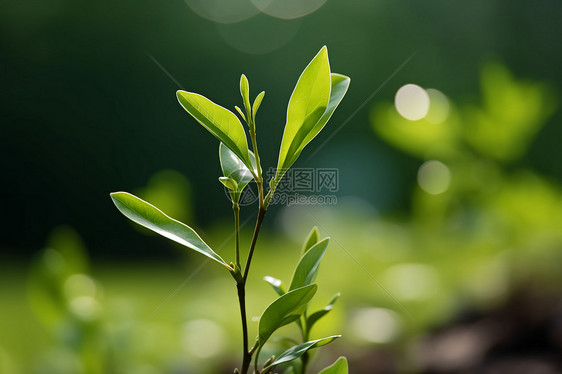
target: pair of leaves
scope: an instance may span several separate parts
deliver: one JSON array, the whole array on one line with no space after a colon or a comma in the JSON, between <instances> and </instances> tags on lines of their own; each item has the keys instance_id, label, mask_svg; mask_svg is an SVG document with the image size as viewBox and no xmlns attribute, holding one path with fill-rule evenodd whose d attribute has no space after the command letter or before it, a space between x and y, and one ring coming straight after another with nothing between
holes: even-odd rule
<instances>
[{"instance_id":1,"label":"pair of leaves","mask_svg":"<svg viewBox=\"0 0 562 374\"><path fill-rule=\"evenodd\" d=\"M287 119L280 150L277 168L277 173L274 182L275 186L280 181L284 174L295 162L304 148L323 128L329 120L346 93L350 83L350 78L339 74L331 73L327 50L325 45L307 66L299 78L289 102L287 113Z\"/></svg>"},{"instance_id":2,"label":"pair of leaves","mask_svg":"<svg viewBox=\"0 0 562 374\"><path fill-rule=\"evenodd\" d=\"M230 270L234 270L224 260L207 245L193 229L183 223L168 216L152 205L133 195L126 192L115 192L110 194L115 205L121 213L134 222L178 243L204 255L216 261Z\"/></svg>"},{"instance_id":3,"label":"pair of leaves","mask_svg":"<svg viewBox=\"0 0 562 374\"><path fill-rule=\"evenodd\" d=\"M255 99L253 105L250 105L249 92L249 83L247 77L243 74L240 81L240 91L243 101L246 112L246 116L240 108L236 107L236 109L239 113L242 118L247 122L250 128L254 131L255 119L256 114L258 110L265 95L265 91L260 92Z\"/></svg>"}]
</instances>

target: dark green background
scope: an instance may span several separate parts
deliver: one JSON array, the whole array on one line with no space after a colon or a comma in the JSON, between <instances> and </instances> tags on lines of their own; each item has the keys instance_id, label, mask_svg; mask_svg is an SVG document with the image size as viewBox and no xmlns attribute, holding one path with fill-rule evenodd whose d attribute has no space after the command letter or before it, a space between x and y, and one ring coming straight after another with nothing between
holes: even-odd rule
<instances>
[{"instance_id":1,"label":"dark green background","mask_svg":"<svg viewBox=\"0 0 562 374\"><path fill-rule=\"evenodd\" d=\"M376 101L391 100L398 87L408 82L438 89L454 100L474 100L478 95L478 72L483 63L492 59L502 62L519 78L547 82L560 93L562 84L561 56L562 2L555 0L527 1L345 1L329 0L320 10L299 20L281 21L266 17L238 25L218 25L193 13L184 1L35 1L0 2L0 104L1 246L4 253L23 256L42 247L48 232L62 222L74 226L84 237L94 256L116 258L142 254L146 256L163 255L150 250L151 240L130 229L112 205L108 193L115 190L132 190L144 186L152 174L164 169L177 169L189 179L192 189L195 224L203 226L231 213L218 181L217 142L183 111L174 98L178 87L154 61L162 65L186 90L197 92L230 109L239 104L238 82L241 72L249 77L253 96L263 89L267 93L258 117L258 134L264 166L274 165L281 138L287 102L299 74L322 45L328 45L333 70L353 77L350 91L328 126L336 130L408 57L415 55L314 157L308 158L331 134L327 130L305 151L297 166L324 166L340 168L340 195L357 195L374 203L382 212L408 209L410 186L419 162L384 145L372 132L368 118L369 110ZM521 163L558 181L562 180L559 143L562 138L559 113L554 114ZM248 54L226 44L220 33L245 32L252 41L298 25L295 36L280 48L265 54Z\"/></svg>"}]
</instances>

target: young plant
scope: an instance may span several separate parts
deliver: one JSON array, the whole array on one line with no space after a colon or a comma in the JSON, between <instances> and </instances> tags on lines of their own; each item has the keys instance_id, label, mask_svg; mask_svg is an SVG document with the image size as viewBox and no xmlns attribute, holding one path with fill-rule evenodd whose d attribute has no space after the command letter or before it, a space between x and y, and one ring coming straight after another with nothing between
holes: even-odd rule
<instances>
[{"instance_id":1,"label":"young plant","mask_svg":"<svg viewBox=\"0 0 562 374\"><path fill-rule=\"evenodd\" d=\"M256 136L256 115L266 92L262 92L250 103L249 84L245 75L241 75L240 90L243 102L243 109L236 107L237 112L247 125L251 143L250 151L245 130L236 114L198 94L184 91L177 91L178 101L188 113L220 141L219 148L220 163L223 174L218 180L229 190L234 216L235 245L233 262L228 262L207 245L193 229L181 222L169 217L157 208L133 195L125 192L112 192L111 197L118 210L131 220L157 233L181 244L212 259L227 269L233 277L236 283L241 316L243 343L242 364L233 372L247 374L253 359L254 373L261 374L271 373L278 365L292 363L285 372L306 373L309 357L309 350L330 343L340 335L310 340L310 331L314 324L331 310L338 295L334 296L325 308L309 315L307 306L318 288L314 281L318 272L319 264L327 248L328 238L319 241L318 231L314 228L305 243L302 255L287 291L280 281L270 277L265 277L278 293L279 297L267 307L260 318L255 342L250 348L246 312L246 284L261 227L273 195L284 175L298 158L304 148L324 127L345 95L350 83L350 78L330 71L327 48L323 47L303 71L290 98L287 113L287 119L283 136L275 175L269 182L269 187L264 183ZM258 191L258 212L254 231L245 262L241 262L239 231L240 198L244 189L252 180L256 183ZM260 364L260 352L278 328L295 322L301 330L303 344L297 344ZM347 373L347 361L341 357L335 364L323 370L323 374L336 374ZM300 358L301 365L294 364Z\"/></svg>"}]
</instances>

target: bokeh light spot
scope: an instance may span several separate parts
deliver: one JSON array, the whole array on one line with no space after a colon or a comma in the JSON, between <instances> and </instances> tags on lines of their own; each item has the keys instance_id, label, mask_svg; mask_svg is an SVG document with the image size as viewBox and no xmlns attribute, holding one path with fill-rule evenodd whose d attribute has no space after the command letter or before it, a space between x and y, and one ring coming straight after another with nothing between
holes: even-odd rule
<instances>
[{"instance_id":1,"label":"bokeh light spot","mask_svg":"<svg viewBox=\"0 0 562 374\"><path fill-rule=\"evenodd\" d=\"M362 340L373 343L389 343L396 339L399 333L400 329L398 318L394 312L388 309L382 308L365 308L358 311L352 319L352 328L355 335Z\"/></svg>"},{"instance_id":2,"label":"bokeh light spot","mask_svg":"<svg viewBox=\"0 0 562 374\"><path fill-rule=\"evenodd\" d=\"M247 0L185 0L187 5L198 15L206 19L219 23L227 24L240 22L248 19L258 14L261 11L253 5L251 1Z\"/></svg>"},{"instance_id":3,"label":"bokeh light spot","mask_svg":"<svg viewBox=\"0 0 562 374\"><path fill-rule=\"evenodd\" d=\"M271 16L283 19L294 19L302 17L314 12L324 5L327 0L251 0L255 7L262 11L262 12Z\"/></svg>"},{"instance_id":4,"label":"bokeh light spot","mask_svg":"<svg viewBox=\"0 0 562 374\"><path fill-rule=\"evenodd\" d=\"M385 279L392 294L402 300L421 300L431 297L436 291L438 287L438 278L435 269L428 265L412 263L404 263L390 267L385 274Z\"/></svg>"},{"instance_id":5,"label":"bokeh light spot","mask_svg":"<svg viewBox=\"0 0 562 374\"><path fill-rule=\"evenodd\" d=\"M73 299L70 303L70 309L74 315L82 320L87 321L92 321L97 319L100 315L101 309L100 305L98 301L92 297L88 296L81 296Z\"/></svg>"},{"instance_id":6,"label":"bokeh light spot","mask_svg":"<svg viewBox=\"0 0 562 374\"><path fill-rule=\"evenodd\" d=\"M196 319L186 323L182 328L183 346L188 352L199 358L208 358L220 354L224 348L226 340L224 331L219 325L212 321L207 319Z\"/></svg>"},{"instance_id":7,"label":"bokeh light spot","mask_svg":"<svg viewBox=\"0 0 562 374\"><path fill-rule=\"evenodd\" d=\"M398 113L403 117L409 120L414 121L420 120L426 116L429 110L430 102L429 95L424 89L417 85L413 84L406 84L398 90L395 96L395 106Z\"/></svg>"},{"instance_id":8,"label":"bokeh light spot","mask_svg":"<svg viewBox=\"0 0 562 374\"><path fill-rule=\"evenodd\" d=\"M425 118L429 123L434 124L439 124L444 122L447 118L449 114L450 109L450 105L447 96L440 91L435 89L427 89L426 91L430 99L430 103L429 110Z\"/></svg>"},{"instance_id":9,"label":"bokeh light spot","mask_svg":"<svg viewBox=\"0 0 562 374\"><path fill-rule=\"evenodd\" d=\"M265 54L277 50L287 43L295 37L302 23L302 19L289 21L271 17L265 14L260 14L248 20L234 24L217 24L218 31L222 38L232 47L240 51L251 54Z\"/></svg>"},{"instance_id":10,"label":"bokeh light spot","mask_svg":"<svg viewBox=\"0 0 562 374\"><path fill-rule=\"evenodd\" d=\"M451 179L451 174L449 168L441 162L436 160L430 160L421 165L418 171L418 177L417 177L419 186L426 192L433 195L437 195L446 191L449 187Z\"/></svg>"},{"instance_id":11,"label":"bokeh light spot","mask_svg":"<svg viewBox=\"0 0 562 374\"><path fill-rule=\"evenodd\" d=\"M75 274L66 279L64 286L64 290L66 297L70 300L76 298L80 296L87 296L94 297L96 294L96 285L92 278L84 274Z\"/></svg>"}]
</instances>

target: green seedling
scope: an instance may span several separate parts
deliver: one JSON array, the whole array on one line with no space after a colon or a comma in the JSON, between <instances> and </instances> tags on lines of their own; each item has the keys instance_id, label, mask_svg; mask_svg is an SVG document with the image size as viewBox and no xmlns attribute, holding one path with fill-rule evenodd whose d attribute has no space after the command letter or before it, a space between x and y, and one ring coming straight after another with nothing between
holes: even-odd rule
<instances>
[{"instance_id":1,"label":"green seedling","mask_svg":"<svg viewBox=\"0 0 562 374\"><path fill-rule=\"evenodd\" d=\"M127 192L115 192L110 195L117 208L129 219L149 229L213 260L229 271L236 283L241 316L243 343L242 362L240 368L233 369L235 373L247 374L253 361L253 373L262 374L271 373L280 365L287 367L286 372L307 373L310 350L334 341L339 335L310 340L310 331L314 324L331 310L338 294L321 310L309 314L308 306L317 289L315 282L320 262L328 246L329 238L321 239L315 227L304 243L302 256L287 290L279 280L266 276L279 297L267 307L260 318L255 343L250 347L246 311L246 284L261 227L272 198L285 173L296 161L305 147L323 129L343 98L350 84L350 78L330 71L327 48L323 47L307 66L299 78L288 105L287 117L275 175L267 184L263 179L256 134L256 116L266 92L261 92L251 104L249 82L245 75L241 75L240 86L243 108L234 107L247 126L251 145L250 151L245 127L234 113L199 94L183 91L177 91L177 98L182 107L198 122L219 140L219 158L223 175L218 179L229 192L234 215L235 246L233 261L227 261L219 255L189 226L170 217L154 206ZM240 199L245 188L253 180L258 190L258 212L254 231L244 264L241 259L239 231ZM303 343L298 343L276 356L260 362L260 351L279 328L295 322L302 334ZM340 358L331 366L321 373L347 373L347 360ZM298 359L299 365L291 366Z\"/></svg>"}]
</instances>

